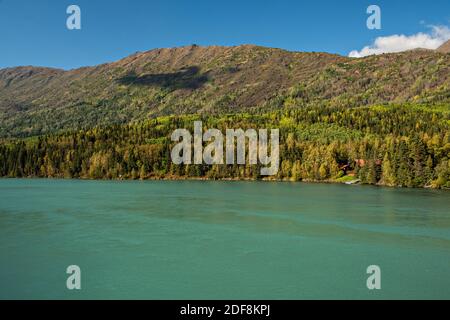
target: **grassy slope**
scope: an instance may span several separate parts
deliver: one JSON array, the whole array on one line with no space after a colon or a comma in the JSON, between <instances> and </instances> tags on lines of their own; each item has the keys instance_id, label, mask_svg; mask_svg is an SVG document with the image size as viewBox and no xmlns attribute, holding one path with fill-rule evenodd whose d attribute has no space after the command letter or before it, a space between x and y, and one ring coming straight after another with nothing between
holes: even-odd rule
<instances>
[{"instance_id":1,"label":"grassy slope","mask_svg":"<svg viewBox=\"0 0 450 320\"><path fill-rule=\"evenodd\" d=\"M428 51L415 51L356 59L323 53L302 53L248 45L236 47L203 47L193 46L170 49L158 49L136 54L113 63L67 71L44 68L24 67L0 70L0 137L28 136L67 130L86 128L101 125L127 123L161 115L198 113L203 114L215 114L227 112L263 111L285 108L302 108L306 106L321 108L329 106L354 106L409 102L422 103L433 102L448 103L450 96L450 55Z\"/></svg>"}]
</instances>

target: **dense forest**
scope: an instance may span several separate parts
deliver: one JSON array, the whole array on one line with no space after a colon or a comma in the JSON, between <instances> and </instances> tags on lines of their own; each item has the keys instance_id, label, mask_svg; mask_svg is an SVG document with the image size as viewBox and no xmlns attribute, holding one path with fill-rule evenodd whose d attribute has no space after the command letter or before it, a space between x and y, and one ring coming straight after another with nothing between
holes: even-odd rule
<instances>
[{"instance_id":1,"label":"dense forest","mask_svg":"<svg viewBox=\"0 0 450 320\"><path fill-rule=\"evenodd\" d=\"M343 182L358 179L363 183L391 186L450 188L450 109L448 105L391 104L359 108L337 107L322 107L286 108L277 111L253 113L240 113L204 116L198 115L167 116L125 125L111 125L85 130L76 130L18 139L4 138L0 144L0 177L44 177L102 179L181 179L186 178L229 179L274 179L278 180ZM171 149L175 143L169 137L176 128L186 128L192 132L194 120L203 120L203 129L216 128L225 132L225 128L280 128L280 168L276 176L260 177L258 165L173 165L170 156Z\"/></svg>"}]
</instances>

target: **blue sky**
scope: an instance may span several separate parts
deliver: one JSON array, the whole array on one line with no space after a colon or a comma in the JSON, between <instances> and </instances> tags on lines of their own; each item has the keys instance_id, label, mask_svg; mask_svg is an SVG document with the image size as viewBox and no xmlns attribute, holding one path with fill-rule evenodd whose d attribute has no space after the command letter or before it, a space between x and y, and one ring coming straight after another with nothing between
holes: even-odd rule
<instances>
[{"instance_id":1,"label":"blue sky","mask_svg":"<svg viewBox=\"0 0 450 320\"><path fill-rule=\"evenodd\" d=\"M377 37L384 37L396 34L413 35L419 33L432 33L429 25L449 27L450 23L450 0L393 0L383 1L347 0L343 1L327 0L304 1L300 0L146 0L70 0L0 0L0 68L21 65L49 66L67 69L117 60L135 52L162 47L172 47L192 44L205 45L227 45L254 44L298 51L322 51L347 55L353 50L360 50L374 42ZM82 13L82 29L69 31L66 27L66 8L72 4L79 5ZM382 30L369 30L366 26L366 8L372 4L379 5L382 11Z\"/></svg>"}]
</instances>

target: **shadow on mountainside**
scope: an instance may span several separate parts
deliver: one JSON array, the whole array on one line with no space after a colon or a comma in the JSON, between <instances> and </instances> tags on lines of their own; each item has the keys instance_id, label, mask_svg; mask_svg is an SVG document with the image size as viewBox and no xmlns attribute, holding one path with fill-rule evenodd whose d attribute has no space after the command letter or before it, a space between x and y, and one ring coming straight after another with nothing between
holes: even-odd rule
<instances>
[{"instance_id":1,"label":"shadow on mountainside","mask_svg":"<svg viewBox=\"0 0 450 320\"><path fill-rule=\"evenodd\" d=\"M191 66L172 73L153 74L149 74L138 76L133 72L119 79L118 82L125 85L131 85L152 86L170 89L170 90L183 89L197 89L203 86L208 80L208 73L204 74L200 73L200 68L196 66Z\"/></svg>"}]
</instances>

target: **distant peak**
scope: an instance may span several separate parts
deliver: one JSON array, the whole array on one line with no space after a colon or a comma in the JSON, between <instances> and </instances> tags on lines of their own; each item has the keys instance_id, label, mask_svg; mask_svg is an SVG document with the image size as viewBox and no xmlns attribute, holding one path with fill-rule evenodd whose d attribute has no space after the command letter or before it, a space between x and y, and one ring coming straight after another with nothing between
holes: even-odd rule
<instances>
[{"instance_id":1,"label":"distant peak","mask_svg":"<svg viewBox=\"0 0 450 320\"><path fill-rule=\"evenodd\" d=\"M437 49L436 51L443 53L450 53L450 40L449 40L446 42Z\"/></svg>"}]
</instances>

